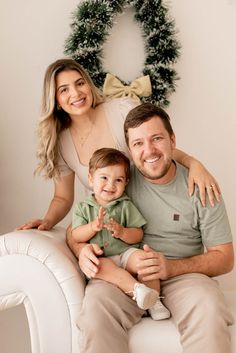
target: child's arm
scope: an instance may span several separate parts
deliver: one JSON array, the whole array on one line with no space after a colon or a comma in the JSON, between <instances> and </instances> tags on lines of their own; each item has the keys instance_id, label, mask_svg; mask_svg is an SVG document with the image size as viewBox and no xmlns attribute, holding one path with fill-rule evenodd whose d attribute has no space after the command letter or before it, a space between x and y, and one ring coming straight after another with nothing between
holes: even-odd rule
<instances>
[{"instance_id":1,"label":"child's arm","mask_svg":"<svg viewBox=\"0 0 236 353\"><path fill-rule=\"evenodd\" d=\"M98 231L102 230L104 225L105 209L101 207L99 211L98 215L96 219L86 224L81 225L72 230L72 236L77 242L82 243L89 241Z\"/></svg>"},{"instance_id":2,"label":"child's arm","mask_svg":"<svg viewBox=\"0 0 236 353\"><path fill-rule=\"evenodd\" d=\"M109 223L104 225L105 228L112 232L112 236L120 239L128 244L133 244L138 243L142 240L143 236L143 229L141 228L133 228L135 227L126 228L121 225L111 218L109 221Z\"/></svg>"}]
</instances>

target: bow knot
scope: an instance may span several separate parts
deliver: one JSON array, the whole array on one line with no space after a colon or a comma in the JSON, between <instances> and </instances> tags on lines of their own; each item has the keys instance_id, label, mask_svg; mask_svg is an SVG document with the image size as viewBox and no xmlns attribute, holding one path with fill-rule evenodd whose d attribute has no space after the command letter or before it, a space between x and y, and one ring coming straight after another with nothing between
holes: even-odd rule
<instances>
[{"instance_id":1,"label":"bow knot","mask_svg":"<svg viewBox=\"0 0 236 353\"><path fill-rule=\"evenodd\" d=\"M152 91L151 83L149 75L143 76L139 78L132 81L130 85L123 85L121 81L119 79L112 75L108 73L106 76L105 83L104 81L103 91L104 95L116 98L124 97L127 96L135 100L139 101L139 97L147 97L151 95Z\"/></svg>"},{"instance_id":2,"label":"bow knot","mask_svg":"<svg viewBox=\"0 0 236 353\"><path fill-rule=\"evenodd\" d=\"M131 86L124 86L124 91L125 95L129 95L131 91Z\"/></svg>"}]
</instances>

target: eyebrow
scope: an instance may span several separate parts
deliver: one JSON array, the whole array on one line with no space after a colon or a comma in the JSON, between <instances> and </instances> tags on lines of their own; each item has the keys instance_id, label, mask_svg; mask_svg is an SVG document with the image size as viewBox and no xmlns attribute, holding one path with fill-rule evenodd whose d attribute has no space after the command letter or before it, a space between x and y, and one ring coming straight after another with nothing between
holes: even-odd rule
<instances>
[{"instance_id":1,"label":"eyebrow","mask_svg":"<svg viewBox=\"0 0 236 353\"><path fill-rule=\"evenodd\" d=\"M163 133L161 132L156 132L158 133L154 133L154 134L149 137L152 138L156 136L163 136ZM140 137L133 140L131 140L129 141L133 143L144 139L144 137Z\"/></svg>"},{"instance_id":2,"label":"eyebrow","mask_svg":"<svg viewBox=\"0 0 236 353\"><path fill-rule=\"evenodd\" d=\"M68 84L64 84L60 85L57 89L57 91L62 88L68 87L70 85ZM83 81L85 80L81 77L73 82L76 83L74 84L79 83L79 81L83 80Z\"/></svg>"},{"instance_id":3,"label":"eyebrow","mask_svg":"<svg viewBox=\"0 0 236 353\"><path fill-rule=\"evenodd\" d=\"M105 173L102 173L98 175L102 176L109 176L109 175ZM118 178L126 179L126 177L124 176L119 176L117 178L116 176L116 180Z\"/></svg>"},{"instance_id":4,"label":"eyebrow","mask_svg":"<svg viewBox=\"0 0 236 353\"><path fill-rule=\"evenodd\" d=\"M142 140L144 138L136 138L138 139L130 140L130 143L132 143Z\"/></svg>"}]
</instances>

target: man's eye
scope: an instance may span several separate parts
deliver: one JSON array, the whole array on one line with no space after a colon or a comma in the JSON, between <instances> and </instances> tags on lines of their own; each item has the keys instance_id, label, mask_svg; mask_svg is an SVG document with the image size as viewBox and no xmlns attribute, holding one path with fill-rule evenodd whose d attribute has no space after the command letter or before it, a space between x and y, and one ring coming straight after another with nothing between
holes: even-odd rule
<instances>
[{"instance_id":1,"label":"man's eye","mask_svg":"<svg viewBox=\"0 0 236 353\"><path fill-rule=\"evenodd\" d=\"M156 136L152 139L155 141L157 141L161 140L161 137L160 136Z\"/></svg>"},{"instance_id":2,"label":"man's eye","mask_svg":"<svg viewBox=\"0 0 236 353\"><path fill-rule=\"evenodd\" d=\"M136 142L132 145L135 147L141 146L142 144L142 142L140 141L138 142Z\"/></svg>"},{"instance_id":3,"label":"man's eye","mask_svg":"<svg viewBox=\"0 0 236 353\"><path fill-rule=\"evenodd\" d=\"M103 180L107 180L107 177L105 176L101 176L102 181Z\"/></svg>"}]
</instances>

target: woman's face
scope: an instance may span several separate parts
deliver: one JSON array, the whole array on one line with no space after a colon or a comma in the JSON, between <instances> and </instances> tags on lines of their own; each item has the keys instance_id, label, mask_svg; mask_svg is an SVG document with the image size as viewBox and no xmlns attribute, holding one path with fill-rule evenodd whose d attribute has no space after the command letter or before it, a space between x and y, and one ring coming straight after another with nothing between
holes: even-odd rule
<instances>
[{"instance_id":1,"label":"woman's face","mask_svg":"<svg viewBox=\"0 0 236 353\"><path fill-rule=\"evenodd\" d=\"M86 114L92 107L93 99L91 88L89 84L85 80L78 71L74 70L66 70L68 71L63 71L58 74L56 78L56 99L58 106L70 115L70 117Z\"/></svg>"}]
</instances>

